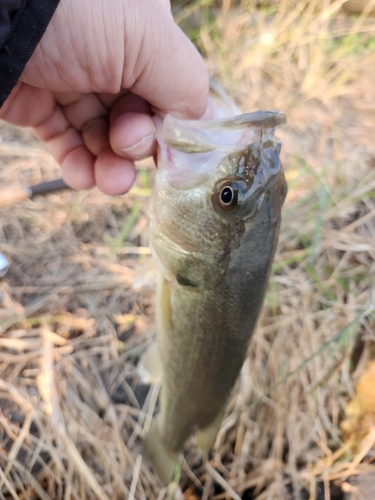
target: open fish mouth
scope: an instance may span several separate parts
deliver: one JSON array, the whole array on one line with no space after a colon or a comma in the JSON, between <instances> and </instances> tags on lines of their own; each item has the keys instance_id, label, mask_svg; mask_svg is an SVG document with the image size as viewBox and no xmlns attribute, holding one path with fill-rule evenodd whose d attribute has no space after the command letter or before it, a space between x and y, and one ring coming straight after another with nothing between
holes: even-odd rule
<instances>
[{"instance_id":1,"label":"open fish mouth","mask_svg":"<svg viewBox=\"0 0 375 500\"><path fill-rule=\"evenodd\" d=\"M285 116L282 112L270 111L258 111L229 118L211 121L199 121L193 120L187 121L179 120L169 115L162 121L159 117L155 118L159 148L159 157L164 159L159 165L159 170L164 170L170 183L179 189L188 189L202 182L202 179L213 172L224 158L230 154L237 153L253 144L258 144L261 149L266 149L269 141L273 142L273 138L276 127L286 122Z\"/></svg>"},{"instance_id":2,"label":"open fish mouth","mask_svg":"<svg viewBox=\"0 0 375 500\"><path fill-rule=\"evenodd\" d=\"M236 151L254 142L259 142L264 137L272 137L274 132L275 127L286 122L285 114L274 111L258 111L256 112L243 114L239 116L212 121L184 121L173 118L169 114L164 121L162 132L162 139L170 148L187 153L206 153L215 150L220 150L227 153Z\"/></svg>"}]
</instances>

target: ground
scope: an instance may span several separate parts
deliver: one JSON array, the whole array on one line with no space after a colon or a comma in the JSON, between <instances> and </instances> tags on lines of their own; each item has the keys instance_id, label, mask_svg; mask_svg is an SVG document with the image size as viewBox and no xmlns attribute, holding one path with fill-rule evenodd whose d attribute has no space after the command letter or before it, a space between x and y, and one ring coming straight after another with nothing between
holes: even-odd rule
<instances>
[{"instance_id":1,"label":"ground","mask_svg":"<svg viewBox=\"0 0 375 500\"><path fill-rule=\"evenodd\" d=\"M361 491L372 499L375 454L374 293L375 229L375 20L366 14L347 14L340 9L344 1L284 0L275 7L270 3L199 0L178 9L175 17L200 49L213 76L222 83L243 110L274 109L285 111L289 124L278 131L289 189L284 210L279 245L264 308L239 380L227 408L224 421L206 468L191 439L187 446L179 486L162 487L147 460L142 457L141 439L148 428L158 389L141 386L134 371L139 358L153 339L154 301L153 280L148 276L139 284L139 272L149 255L147 235L147 202L155 171L151 161L139 163L137 185L126 197L110 198L96 191L76 193L69 191L29 200L0 210L0 250L10 261L9 273L0 282L0 498L160 500L164 498L260 500L315 499L355 500ZM5 190L59 177L59 167L28 131L0 125L0 188Z\"/></svg>"}]
</instances>

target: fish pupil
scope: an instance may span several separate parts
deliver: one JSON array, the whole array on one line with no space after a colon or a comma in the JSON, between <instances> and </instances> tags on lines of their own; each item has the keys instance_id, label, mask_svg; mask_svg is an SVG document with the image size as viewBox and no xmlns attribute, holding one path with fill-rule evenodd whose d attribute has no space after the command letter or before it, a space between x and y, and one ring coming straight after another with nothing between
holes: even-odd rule
<instances>
[{"instance_id":1,"label":"fish pupil","mask_svg":"<svg viewBox=\"0 0 375 500\"><path fill-rule=\"evenodd\" d=\"M221 192L220 198L222 203L225 205L230 205L232 202L234 198L234 194L232 188L228 187L223 188Z\"/></svg>"}]
</instances>

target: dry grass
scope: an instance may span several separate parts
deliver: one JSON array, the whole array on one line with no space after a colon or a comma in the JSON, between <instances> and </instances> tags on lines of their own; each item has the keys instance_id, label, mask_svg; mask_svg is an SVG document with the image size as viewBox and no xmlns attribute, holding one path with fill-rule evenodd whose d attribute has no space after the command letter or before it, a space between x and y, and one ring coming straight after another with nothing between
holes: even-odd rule
<instances>
[{"instance_id":1,"label":"dry grass","mask_svg":"<svg viewBox=\"0 0 375 500\"><path fill-rule=\"evenodd\" d=\"M160 500L164 498L269 500L304 499L341 499L351 489L350 476L374 468L375 421L361 441L350 448L343 443L340 425L355 385L368 360L374 356L375 166L375 84L372 76L375 65L375 20L367 16L349 17L340 12L341 1L281 1L278 9L268 5L257 10L251 1L217 3L202 0L190 3L178 16L204 53L211 71L228 88L244 110L277 109L286 111L289 125L279 132L290 190L286 203L278 253L264 309L239 381L227 409L225 420L206 469L192 442L188 444L179 487L163 490L146 461L142 460L140 443L158 392L138 385L134 367L152 336L154 295L151 287L133 291L132 282L147 252L147 194L153 175L150 165L142 163L136 191L122 198L109 198L97 192L56 194L20 204L0 212L0 249L11 261L10 272L0 283L0 498ZM0 187L55 178L59 171L49 156L27 133L3 125L0 131L4 139L0 146Z\"/></svg>"}]
</instances>

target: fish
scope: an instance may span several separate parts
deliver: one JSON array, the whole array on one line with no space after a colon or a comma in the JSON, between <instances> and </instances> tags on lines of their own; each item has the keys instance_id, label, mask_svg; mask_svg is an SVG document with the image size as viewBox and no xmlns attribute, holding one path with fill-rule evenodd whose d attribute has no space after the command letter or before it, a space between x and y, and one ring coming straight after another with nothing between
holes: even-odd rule
<instances>
[{"instance_id":1,"label":"fish","mask_svg":"<svg viewBox=\"0 0 375 500\"><path fill-rule=\"evenodd\" d=\"M287 193L287 186L280 158L280 143L274 140L274 129L285 122L285 115L275 111L263 111L229 116L238 109L226 99L211 115L214 119L185 121L169 116L156 118L158 149L156 176L150 199L150 246L159 271L156 298L156 343L145 355L139 366L146 382L161 379L160 409L144 441L144 451L164 484L171 482L186 441L195 433L199 449L207 453L213 445L222 420L227 402L245 359L249 342L257 322L264 298L278 239L282 206Z\"/></svg>"}]
</instances>

